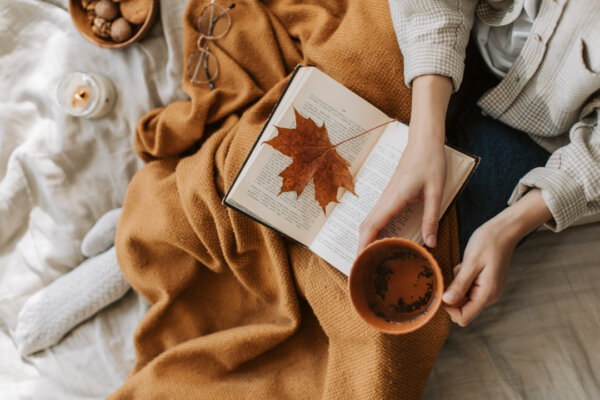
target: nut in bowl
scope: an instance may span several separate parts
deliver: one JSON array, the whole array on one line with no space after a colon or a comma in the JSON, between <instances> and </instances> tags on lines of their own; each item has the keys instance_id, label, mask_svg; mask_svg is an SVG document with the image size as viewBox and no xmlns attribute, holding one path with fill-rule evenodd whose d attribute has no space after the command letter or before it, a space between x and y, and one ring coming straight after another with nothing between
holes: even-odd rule
<instances>
[{"instance_id":1,"label":"nut in bowl","mask_svg":"<svg viewBox=\"0 0 600 400\"><path fill-rule=\"evenodd\" d=\"M442 304L443 280L441 270L436 260L425 248L410 240L399 238L387 238L372 243L359 254L351 270L349 278L349 290L352 303L359 315L372 327L384 333L395 334L409 333L422 327L433 317Z\"/></svg>"},{"instance_id":2,"label":"nut in bowl","mask_svg":"<svg viewBox=\"0 0 600 400\"><path fill-rule=\"evenodd\" d=\"M82 36L92 43L105 48L123 48L141 39L150 29L156 18L159 5L158 0L69 0L69 9L73 23Z\"/></svg>"}]
</instances>

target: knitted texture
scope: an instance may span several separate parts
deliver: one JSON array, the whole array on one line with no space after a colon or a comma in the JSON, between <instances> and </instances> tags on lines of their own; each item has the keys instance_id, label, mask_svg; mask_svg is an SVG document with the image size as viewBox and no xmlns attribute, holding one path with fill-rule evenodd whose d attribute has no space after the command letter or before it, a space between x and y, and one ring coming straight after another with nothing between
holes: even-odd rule
<instances>
[{"instance_id":1,"label":"knitted texture","mask_svg":"<svg viewBox=\"0 0 600 400\"><path fill-rule=\"evenodd\" d=\"M62 276L28 299L18 316L18 322L14 339L21 354L25 356L57 344L62 338L66 334L77 325L92 316L105 307L123 296L130 287L120 271L116 258L115 248L111 247L108 251L87 260L68 273Z\"/></svg>"},{"instance_id":2,"label":"knitted texture","mask_svg":"<svg viewBox=\"0 0 600 400\"><path fill-rule=\"evenodd\" d=\"M117 233L117 255L125 277L151 304L135 335L138 362L124 385L112 395L112 399L351 399L420 399L432 366L449 330L449 318L442 309L425 328L403 336L384 335L368 327L352 308L348 295L347 278L308 250L220 204L281 93L293 68L299 63L316 66L388 114L406 121L410 113L410 93L403 83L402 63L385 0L341 1L323 5L313 1L239 1L231 12L232 28L226 36L209 44L219 63L220 71L215 90L184 80L183 85L191 100L152 111L137 124L136 151L149 163L137 173L129 187ZM448 280L458 257L455 215L451 212L441 226L436 256ZM190 1L184 17L184 61L195 48L199 33L194 28L205 2Z\"/></svg>"},{"instance_id":3,"label":"knitted texture","mask_svg":"<svg viewBox=\"0 0 600 400\"><path fill-rule=\"evenodd\" d=\"M86 235L82 241L81 246L81 252L86 257L92 257L105 251L114 245L116 230L121 212L121 208L117 208L106 213L101 217L97 221L92 228Z\"/></svg>"},{"instance_id":4,"label":"knitted texture","mask_svg":"<svg viewBox=\"0 0 600 400\"><path fill-rule=\"evenodd\" d=\"M28 299L18 315L18 321L14 339L21 354L25 356L57 344L66 334L78 324L89 318L108 305L121 298L130 287L123 276L117 263L114 243L116 228L122 209L118 208L105 213L94 225L84 238L81 247L82 254L89 258L73 270L62 276Z\"/></svg>"}]
</instances>

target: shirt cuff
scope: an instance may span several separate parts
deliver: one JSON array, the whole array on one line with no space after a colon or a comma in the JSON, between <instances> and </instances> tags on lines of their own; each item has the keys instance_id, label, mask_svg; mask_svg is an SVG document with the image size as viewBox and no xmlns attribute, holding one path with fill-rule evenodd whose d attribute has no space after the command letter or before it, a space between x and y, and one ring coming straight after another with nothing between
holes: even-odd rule
<instances>
[{"instance_id":1,"label":"shirt cuff","mask_svg":"<svg viewBox=\"0 0 600 400\"><path fill-rule=\"evenodd\" d=\"M583 186L563 170L544 167L540 167L532 170L523 177L515 188L508 202L511 205L518 201L524 194L532 188L537 188L541 189L543 198L554 219L549 221L544 225L552 231L558 232L566 228L571 224L586 214L587 207L586 198Z\"/></svg>"},{"instance_id":2,"label":"shirt cuff","mask_svg":"<svg viewBox=\"0 0 600 400\"><path fill-rule=\"evenodd\" d=\"M410 89L412 86L412 82L417 76L428 74L435 74L445 76L451 78L454 86L454 92L458 90L462 81L464 70L464 54L458 52L452 48L444 45L420 44L406 47L403 55L404 59L404 73L405 83Z\"/></svg>"}]
</instances>

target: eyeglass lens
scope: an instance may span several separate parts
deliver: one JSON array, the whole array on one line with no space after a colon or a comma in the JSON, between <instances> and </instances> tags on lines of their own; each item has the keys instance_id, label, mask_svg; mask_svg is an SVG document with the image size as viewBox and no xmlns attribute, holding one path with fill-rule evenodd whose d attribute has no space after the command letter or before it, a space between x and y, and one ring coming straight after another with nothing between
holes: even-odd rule
<instances>
[{"instance_id":1,"label":"eyeglass lens","mask_svg":"<svg viewBox=\"0 0 600 400\"><path fill-rule=\"evenodd\" d=\"M229 31L231 24L231 20L228 9L216 3L211 3L203 10L198 20L198 29L200 33L210 39L218 39L224 36Z\"/></svg>"},{"instance_id":2,"label":"eyeglass lens","mask_svg":"<svg viewBox=\"0 0 600 400\"><path fill-rule=\"evenodd\" d=\"M200 49L195 51L189 56L187 69L190 81L194 83L206 83L215 79L218 74L218 63L214 55L205 49Z\"/></svg>"}]
</instances>

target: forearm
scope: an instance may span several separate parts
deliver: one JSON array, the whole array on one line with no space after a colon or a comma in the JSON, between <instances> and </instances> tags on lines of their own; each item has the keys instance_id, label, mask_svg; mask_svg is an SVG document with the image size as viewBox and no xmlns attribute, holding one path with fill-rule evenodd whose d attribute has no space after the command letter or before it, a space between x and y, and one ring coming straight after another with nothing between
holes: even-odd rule
<instances>
[{"instance_id":1,"label":"forearm","mask_svg":"<svg viewBox=\"0 0 600 400\"><path fill-rule=\"evenodd\" d=\"M477 0L389 0L390 11L393 24L404 59L404 75L407 86L411 87L416 77L426 74L436 74L451 77L455 91L459 89L463 76L465 52L474 18Z\"/></svg>"},{"instance_id":2,"label":"forearm","mask_svg":"<svg viewBox=\"0 0 600 400\"><path fill-rule=\"evenodd\" d=\"M531 232L552 218L552 215L543 198L541 189L532 189L518 201L504 210L491 220L499 229L500 237L504 237L515 245L524 237Z\"/></svg>"},{"instance_id":3,"label":"forearm","mask_svg":"<svg viewBox=\"0 0 600 400\"><path fill-rule=\"evenodd\" d=\"M443 144L445 140L445 124L446 114L453 87L451 79L447 77L439 75L422 75L414 79L413 85L411 117L410 123L411 139L414 140L418 137L429 142L430 145L437 144Z\"/></svg>"},{"instance_id":4,"label":"forearm","mask_svg":"<svg viewBox=\"0 0 600 400\"><path fill-rule=\"evenodd\" d=\"M412 107L408 143L395 172L375 206L361 225L359 239L359 251L372 241L394 216L401 212L410 203L416 201L424 201L424 211L421 230L423 238L429 247L435 247L437 242L436 236L439 219L439 209L446 177L446 163L444 149L446 112L452 89L452 82L448 78L437 75L423 75L415 78L412 97Z\"/></svg>"}]
</instances>

